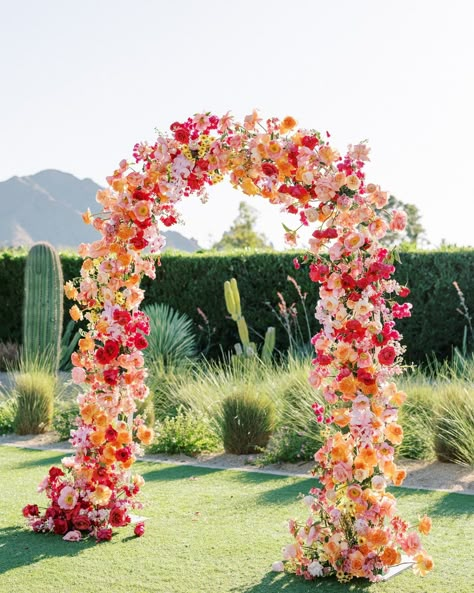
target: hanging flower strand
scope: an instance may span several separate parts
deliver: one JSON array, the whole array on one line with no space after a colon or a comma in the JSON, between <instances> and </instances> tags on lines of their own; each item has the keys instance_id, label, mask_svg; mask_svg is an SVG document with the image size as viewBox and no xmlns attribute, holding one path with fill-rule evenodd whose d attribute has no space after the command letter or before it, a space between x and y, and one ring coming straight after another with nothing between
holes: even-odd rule
<instances>
[{"instance_id":1,"label":"hanging flower strand","mask_svg":"<svg viewBox=\"0 0 474 593\"><path fill-rule=\"evenodd\" d=\"M364 142L350 147L344 157L329 144L329 134L300 128L292 117L263 119L255 111L239 123L228 113L221 117L204 112L170 126L170 133L160 133L154 143L137 143L133 150L133 162L123 160L107 180L109 188L99 191L96 199L103 209L97 216L87 212L83 219L98 231L102 238L79 248L84 261L79 280L65 284L66 295L76 301L70 312L74 320L85 318L87 325L73 358L73 381L84 388L79 398L80 416L71 438L76 454L63 460L63 468L52 468L41 486L51 501L44 513L35 505L25 506L24 513L34 531L55 531L71 541L81 534L90 534L99 540L111 539L112 529L130 523L130 511L141 507L137 497L144 480L131 472L135 460L154 435L139 416L132 419L138 404L148 396L143 356L150 324L139 308L144 296L140 283L142 276L155 277L154 260L142 252L160 253L165 243L161 230L180 222L178 202L192 194L206 200L206 189L227 177L233 186L248 195L258 195L295 217L295 229L285 228L288 244L295 244L299 226L314 228L309 244L310 257L294 266L307 265L311 280L319 284L319 301L315 312L322 329L312 340L315 354L309 382L325 396L325 406L314 404L315 421L324 424L327 440L314 457L320 485L305 499L311 515L304 523L289 522L294 541L284 548L284 562L275 566L311 579L335 574L341 582L356 576L376 580L400 560L402 552L410 558L416 572L423 575L432 568L432 560L422 548L419 536L398 516L395 497L386 490L388 483L401 484L406 473L394 464L394 449L404 437L396 415L406 396L392 379L401 372L402 348L394 319L410 316L410 304L397 301L410 293L393 279L393 255L378 242L388 230L401 230L406 222L401 212L386 213L387 195L379 186L365 183L364 165L369 159L369 149ZM430 531L427 517L420 524L420 534ZM143 524L136 532L143 535Z\"/></svg>"}]
</instances>

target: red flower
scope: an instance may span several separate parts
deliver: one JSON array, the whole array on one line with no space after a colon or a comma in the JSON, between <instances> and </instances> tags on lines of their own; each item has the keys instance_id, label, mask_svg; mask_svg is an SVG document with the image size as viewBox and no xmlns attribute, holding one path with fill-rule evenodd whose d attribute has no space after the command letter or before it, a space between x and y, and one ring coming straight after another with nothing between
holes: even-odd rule
<instances>
[{"instance_id":1,"label":"red flower","mask_svg":"<svg viewBox=\"0 0 474 593\"><path fill-rule=\"evenodd\" d=\"M142 537L144 534L145 530L145 526L143 522L139 522L141 523L137 523L134 529L134 534L138 537Z\"/></svg>"},{"instance_id":2,"label":"red flower","mask_svg":"<svg viewBox=\"0 0 474 593\"><path fill-rule=\"evenodd\" d=\"M107 355L104 349L103 348L99 348L95 353L95 358L98 363L102 365L104 365L108 364L109 360Z\"/></svg>"},{"instance_id":3,"label":"red flower","mask_svg":"<svg viewBox=\"0 0 474 593\"><path fill-rule=\"evenodd\" d=\"M141 334L137 334L135 337L134 342L135 347L140 350L147 348L148 344L148 342L145 337Z\"/></svg>"},{"instance_id":4,"label":"red flower","mask_svg":"<svg viewBox=\"0 0 474 593\"><path fill-rule=\"evenodd\" d=\"M310 271L309 275L311 280L314 282L323 282L329 274L329 267L324 264L314 265L316 264L310 264Z\"/></svg>"},{"instance_id":5,"label":"red flower","mask_svg":"<svg viewBox=\"0 0 474 593\"><path fill-rule=\"evenodd\" d=\"M73 518L73 525L77 530L84 531L89 531L91 528L91 523L89 519L86 515L77 515L77 516Z\"/></svg>"},{"instance_id":6,"label":"red flower","mask_svg":"<svg viewBox=\"0 0 474 593\"><path fill-rule=\"evenodd\" d=\"M262 165L262 171L266 176L270 177L278 174L278 168L273 164L268 162L264 162Z\"/></svg>"},{"instance_id":7,"label":"red flower","mask_svg":"<svg viewBox=\"0 0 474 593\"><path fill-rule=\"evenodd\" d=\"M143 233L141 230L140 232L138 232L136 236L131 239L130 242L134 248L138 251L143 249L144 248L148 245L148 241L144 238Z\"/></svg>"},{"instance_id":8,"label":"red flower","mask_svg":"<svg viewBox=\"0 0 474 593\"><path fill-rule=\"evenodd\" d=\"M116 359L118 357L120 350L120 343L115 340L107 340L104 345L104 350L106 354L109 359L109 361Z\"/></svg>"},{"instance_id":9,"label":"red flower","mask_svg":"<svg viewBox=\"0 0 474 593\"><path fill-rule=\"evenodd\" d=\"M181 143L186 143L186 145L189 141L189 133L186 129L181 127L174 130L174 136L177 141Z\"/></svg>"},{"instance_id":10,"label":"red flower","mask_svg":"<svg viewBox=\"0 0 474 593\"><path fill-rule=\"evenodd\" d=\"M33 505L27 505L22 509L22 513L24 517L38 516L39 514L39 510L38 506L35 504Z\"/></svg>"},{"instance_id":11,"label":"red flower","mask_svg":"<svg viewBox=\"0 0 474 593\"><path fill-rule=\"evenodd\" d=\"M64 535L69 529L67 520L62 518L58 518L54 520L54 533L58 535Z\"/></svg>"},{"instance_id":12,"label":"red flower","mask_svg":"<svg viewBox=\"0 0 474 593\"><path fill-rule=\"evenodd\" d=\"M121 527L127 524L130 520L125 509L117 507L115 507L110 511L109 520L110 524L114 527Z\"/></svg>"},{"instance_id":13,"label":"red flower","mask_svg":"<svg viewBox=\"0 0 474 593\"><path fill-rule=\"evenodd\" d=\"M59 468L55 467L51 467L49 471L49 476L51 481L53 481L59 477L62 476L64 476L64 472Z\"/></svg>"},{"instance_id":14,"label":"red flower","mask_svg":"<svg viewBox=\"0 0 474 593\"><path fill-rule=\"evenodd\" d=\"M129 312L128 311L116 309L113 314L113 318L119 325L124 326L131 321L131 316Z\"/></svg>"},{"instance_id":15,"label":"red flower","mask_svg":"<svg viewBox=\"0 0 474 593\"><path fill-rule=\"evenodd\" d=\"M366 369L362 368L357 370L357 379L362 383L368 386L372 385L375 383L375 379Z\"/></svg>"},{"instance_id":16,"label":"red flower","mask_svg":"<svg viewBox=\"0 0 474 593\"><path fill-rule=\"evenodd\" d=\"M166 217L162 217L161 220L165 226L169 227L177 223L177 219L174 216L170 215Z\"/></svg>"},{"instance_id":17,"label":"red flower","mask_svg":"<svg viewBox=\"0 0 474 593\"><path fill-rule=\"evenodd\" d=\"M115 368L110 368L105 370L104 371L103 375L104 377L104 381L109 385L114 386L117 384L119 375L119 369Z\"/></svg>"},{"instance_id":18,"label":"red flower","mask_svg":"<svg viewBox=\"0 0 474 593\"><path fill-rule=\"evenodd\" d=\"M315 147L319 142L317 138L313 136L309 136L307 135L303 137L301 141L303 146L304 146L312 150L315 148Z\"/></svg>"},{"instance_id":19,"label":"red flower","mask_svg":"<svg viewBox=\"0 0 474 593\"><path fill-rule=\"evenodd\" d=\"M129 458L130 460L131 454L130 449L126 447L122 447L116 451L115 456L117 460L117 461L124 462L128 461Z\"/></svg>"},{"instance_id":20,"label":"red flower","mask_svg":"<svg viewBox=\"0 0 474 593\"><path fill-rule=\"evenodd\" d=\"M108 442L112 442L115 441L118 435L118 432L111 426L109 426L106 430L105 434L105 438Z\"/></svg>"},{"instance_id":21,"label":"red flower","mask_svg":"<svg viewBox=\"0 0 474 593\"><path fill-rule=\"evenodd\" d=\"M98 529L96 534L96 538L98 542L111 540L112 536L112 529L110 528L101 528L99 529Z\"/></svg>"},{"instance_id":22,"label":"red flower","mask_svg":"<svg viewBox=\"0 0 474 593\"><path fill-rule=\"evenodd\" d=\"M378 359L381 364L388 366L392 365L396 357L396 352L393 346L386 346L382 348L378 355Z\"/></svg>"},{"instance_id":23,"label":"red flower","mask_svg":"<svg viewBox=\"0 0 474 593\"><path fill-rule=\"evenodd\" d=\"M47 519L52 518L54 518L53 519L57 517L59 513L59 509L52 506L46 510L45 516Z\"/></svg>"}]
</instances>

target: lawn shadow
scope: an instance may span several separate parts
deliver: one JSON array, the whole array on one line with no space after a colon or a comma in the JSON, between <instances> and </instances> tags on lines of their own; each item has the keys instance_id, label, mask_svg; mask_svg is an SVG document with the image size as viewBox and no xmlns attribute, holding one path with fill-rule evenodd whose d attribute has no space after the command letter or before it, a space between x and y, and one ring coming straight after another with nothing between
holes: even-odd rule
<instances>
[{"instance_id":1,"label":"lawn shadow","mask_svg":"<svg viewBox=\"0 0 474 593\"><path fill-rule=\"evenodd\" d=\"M232 589L230 593L289 593L308 593L315 591L337 593L345 593L355 591L360 592L367 591L371 588L372 584L366 580L360 579L354 579L348 583L339 583L335 577L324 578L307 581L302 577L297 577L292 575L270 572L263 577L260 582L245 589Z\"/></svg>"},{"instance_id":2,"label":"lawn shadow","mask_svg":"<svg viewBox=\"0 0 474 593\"><path fill-rule=\"evenodd\" d=\"M50 534L38 534L26 529L18 527L7 527L5 528L0 528L0 575L14 569L24 566L28 566L48 558L55 557L70 557L78 555L84 550L97 544L91 541L84 541L73 543L65 542L61 537Z\"/></svg>"},{"instance_id":3,"label":"lawn shadow","mask_svg":"<svg viewBox=\"0 0 474 593\"><path fill-rule=\"evenodd\" d=\"M146 481L161 481L188 480L192 477L197 477L218 472L223 470L212 468L206 468L186 465L180 466L168 465L162 464L164 465L156 465L156 469L151 469L140 472Z\"/></svg>"},{"instance_id":4,"label":"lawn shadow","mask_svg":"<svg viewBox=\"0 0 474 593\"><path fill-rule=\"evenodd\" d=\"M319 485L315 478L307 478L307 479L289 476L284 476L253 472L243 472L239 474L239 482L246 484L257 484L273 482L275 486L269 490L261 493L255 497L258 502L278 505L296 500L300 494L307 495L310 489ZM278 486L283 480L284 485ZM290 478L292 483L287 483Z\"/></svg>"},{"instance_id":5,"label":"lawn shadow","mask_svg":"<svg viewBox=\"0 0 474 593\"><path fill-rule=\"evenodd\" d=\"M433 517L440 516L447 517L445 516L459 517L465 515L470 515L474 514L474 496L470 495L455 493L447 493L439 492L439 498L435 501L430 500L422 511ZM390 491L395 495L398 500L415 495L422 497L428 497L432 499L433 495L437 491L425 490L420 490L401 488L390 488Z\"/></svg>"},{"instance_id":6,"label":"lawn shadow","mask_svg":"<svg viewBox=\"0 0 474 593\"><path fill-rule=\"evenodd\" d=\"M32 459L23 461L19 461L14 464L13 469L23 469L27 468L36 467L47 466L48 468L52 465L61 465L61 460L65 457L66 453L56 453L48 457L44 457L36 459ZM32 449L28 449L28 451L37 451Z\"/></svg>"}]
</instances>

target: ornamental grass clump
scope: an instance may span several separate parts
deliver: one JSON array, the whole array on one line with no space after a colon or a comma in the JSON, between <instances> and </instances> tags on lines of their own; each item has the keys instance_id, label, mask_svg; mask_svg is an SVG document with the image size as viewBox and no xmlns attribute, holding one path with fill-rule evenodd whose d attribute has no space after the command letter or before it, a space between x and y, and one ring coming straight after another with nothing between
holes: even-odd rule
<instances>
[{"instance_id":1,"label":"ornamental grass clump","mask_svg":"<svg viewBox=\"0 0 474 593\"><path fill-rule=\"evenodd\" d=\"M272 401L263 393L255 392L253 386L249 385L237 390L222 401L222 423L221 427L224 447L227 453L238 454L250 454L260 451L266 447L275 425L275 410Z\"/></svg>"},{"instance_id":2,"label":"ornamental grass clump","mask_svg":"<svg viewBox=\"0 0 474 593\"><path fill-rule=\"evenodd\" d=\"M440 385L439 390L440 401L438 409L435 431L435 445L436 455L439 460L474 466L474 387L465 383L459 382L450 384Z\"/></svg>"},{"instance_id":3,"label":"ornamental grass clump","mask_svg":"<svg viewBox=\"0 0 474 593\"><path fill-rule=\"evenodd\" d=\"M18 374L15 378L15 382L13 391L16 401L16 413L14 423L15 432L20 435L31 434L39 434L45 432L52 422L54 404L56 380L54 376L46 372L34 371Z\"/></svg>"},{"instance_id":4,"label":"ornamental grass clump","mask_svg":"<svg viewBox=\"0 0 474 593\"><path fill-rule=\"evenodd\" d=\"M406 401L400 409L400 424L403 429L404 439L397 448L397 456L412 459L431 460L435 458L435 445L434 447L436 424L434 417L434 409L439 398L437 388L422 378L421 374L411 380L403 382L403 387L408 396Z\"/></svg>"}]
</instances>

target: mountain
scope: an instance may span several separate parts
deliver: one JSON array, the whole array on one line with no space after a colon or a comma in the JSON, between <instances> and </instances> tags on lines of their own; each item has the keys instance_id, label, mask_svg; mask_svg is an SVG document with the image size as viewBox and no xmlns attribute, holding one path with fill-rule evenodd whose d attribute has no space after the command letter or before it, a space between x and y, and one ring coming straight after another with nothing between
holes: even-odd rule
<instances>
[{"instance_id":1,"label":"mountain","mask_svg":"<svg viewBox=\"0 0 474 593\"><path fill-rule=\"evenodd\" d=\"M22 177L13 177L0 183L0 247L19 246L28 246L38 241L47 241L59 249L76 249L80 243L96 241L101 236L91 226L83 223L81 215L89 207L93 213L99 208L95 200L96 192L102 188L90 179L81 180L70 174L55 170L44 170L34 175ZM183 251L193 252L201 249L196 240L187 238L175 231L163 232L166 237L167 247Z\"/></svg>"}]
</instances>

